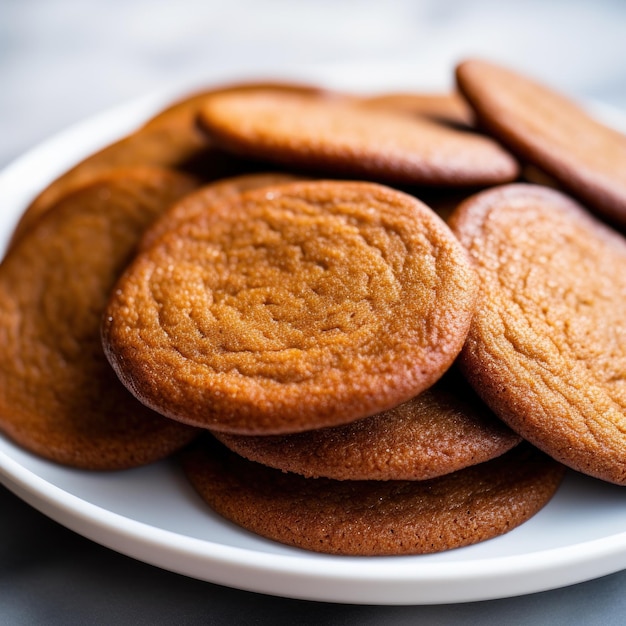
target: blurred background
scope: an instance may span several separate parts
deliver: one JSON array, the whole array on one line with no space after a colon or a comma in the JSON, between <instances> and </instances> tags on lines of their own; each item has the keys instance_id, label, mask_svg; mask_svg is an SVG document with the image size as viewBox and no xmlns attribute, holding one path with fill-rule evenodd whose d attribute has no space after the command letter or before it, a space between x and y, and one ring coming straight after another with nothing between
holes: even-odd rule
<instances>
[{"instance_id":1,"label":"blurred background","mask_svg":"<svg viewBox=\"0 0 626 626\"><path fill-rule=\"evenodd\" d=\"M578 97L596 99L626 110L626 2L619 0L351 0L71 0L0 0L0 168L29 148L75 121L151 92L187 84L195 85L242 77L313 77L323 74L333 86L374 90L401 88L440 89L451 86L454 63L467 56L482 56L520 68Z\"/></svg>"}]
</instances>

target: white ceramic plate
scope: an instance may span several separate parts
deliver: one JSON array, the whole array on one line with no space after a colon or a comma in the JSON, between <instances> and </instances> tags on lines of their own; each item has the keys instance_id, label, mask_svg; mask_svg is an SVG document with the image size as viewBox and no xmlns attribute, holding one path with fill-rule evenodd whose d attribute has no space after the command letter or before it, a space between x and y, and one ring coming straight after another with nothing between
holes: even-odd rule
<instances>
[{"instance_id":1,"label":"white ceramic plate","mask_svg":"<svg viewBox=\"0 0 626 626\"><path fill-rule=\"evenodd\" d=\"M91 473L61 467L30 455L0 436L0 481L28 503L65 526L108 547L151 564L203 580L274 595L317 600L371 604L435 604L499 598L535 592L591 579L626 568L626 493L624 489L570 472L553 500L534 518L506 535L477 545L428 556L362 558L325 556L297 550L255 536L217 517L201 502L172 463L162 462L140 469L116 473ZM7 240L18 216L38 189L84 155L133 128L164 101L164 95L149 98L112 111L74 127L38 147L8 167L0 176L1 213L0 218L0 245Z\"/></svg>"}]
</instances>

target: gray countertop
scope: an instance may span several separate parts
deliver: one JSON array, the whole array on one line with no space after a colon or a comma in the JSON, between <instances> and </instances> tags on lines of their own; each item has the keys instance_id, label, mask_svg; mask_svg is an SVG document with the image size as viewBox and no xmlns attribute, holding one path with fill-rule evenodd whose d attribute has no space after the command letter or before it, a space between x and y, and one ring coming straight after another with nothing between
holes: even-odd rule
<instances>
[{"instance_id":1,"label":"gray countertop","mask_svg":"<svg viewBox=\"0 0 626 626\"><path fill-rule=\"evenodd\" d=\"M443 88L452 84L453 65L463 57L480 56L504 62L534 75L579 98L593 99L626 111L626 4L617 0L566 0L510 2L491 0L440 0L379 2L375 0L316 1L254 0L153 2L146 0L0 0L0 168L68 125L126 101L175 85L209 83L242 76L313 75L321 69L339 86L389 89L422 85ZM228 624L407 624L411 623L548 624L623 623L626 610L626 571L563 589L515 598L456 605L399 607L341 605L284 599L224 588L152 567L106 549L54 523L0 486L0 622L4 624Z\"/></svg>"}]
</instances>

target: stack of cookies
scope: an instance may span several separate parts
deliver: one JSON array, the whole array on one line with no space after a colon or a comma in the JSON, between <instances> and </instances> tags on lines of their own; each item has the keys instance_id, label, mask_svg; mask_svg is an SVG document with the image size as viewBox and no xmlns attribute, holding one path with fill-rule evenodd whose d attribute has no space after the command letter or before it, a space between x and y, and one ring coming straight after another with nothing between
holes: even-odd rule
<instances>
[{"instance_id":1,"label":"stack of cookies","mask_svg":"<svg viewBox=\"0 0 626 626\"><path fill-rule=\"evenodd\" d=\"M626 279L626 243L619 231L626 222L626 140L550 89L492 63L470 60L457 67L458 95L387 94L366 98L302 85L246 84L196 94L169 107L133 134L83 161L44 190L22 216L0 270L0 342L1 350L0 429L19 444L56 462L87 469L124 469L177 454L187 478L212 509L250 531L304 549L347 555L419 554L450 549L498 536L527 520L550 501L567 467L616 484L626 484Z\"/></svg>"}]
</instances>

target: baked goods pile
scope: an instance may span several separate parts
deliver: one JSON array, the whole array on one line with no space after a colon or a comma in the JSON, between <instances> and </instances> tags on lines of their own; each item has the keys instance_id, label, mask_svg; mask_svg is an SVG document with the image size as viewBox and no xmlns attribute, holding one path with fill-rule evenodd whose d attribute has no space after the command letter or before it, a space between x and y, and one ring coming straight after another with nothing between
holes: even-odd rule
<instances>
[{"instance_id":1,"label":"baked goods pile","mask_svg":"<svg viewBox=\"0 0 626 626\"><path fill-rule=\"evenodd\" d=\"M59 463L91 471L133 468L174 455L197 492L217 513L253 532L300 548L343 555L386 555L436 552L475 543L507 532L536 514L555 493L567 467L605 481L626 485L626 240L626 139L547 87L492 63L472 59L457 66L458 95L390 94L365 97L288 84L240 84L195 94L168 107L127 137L89 157L49 185L24 212L0 268L0 431L26 449Z\"/></svg>"}]
</instances>

